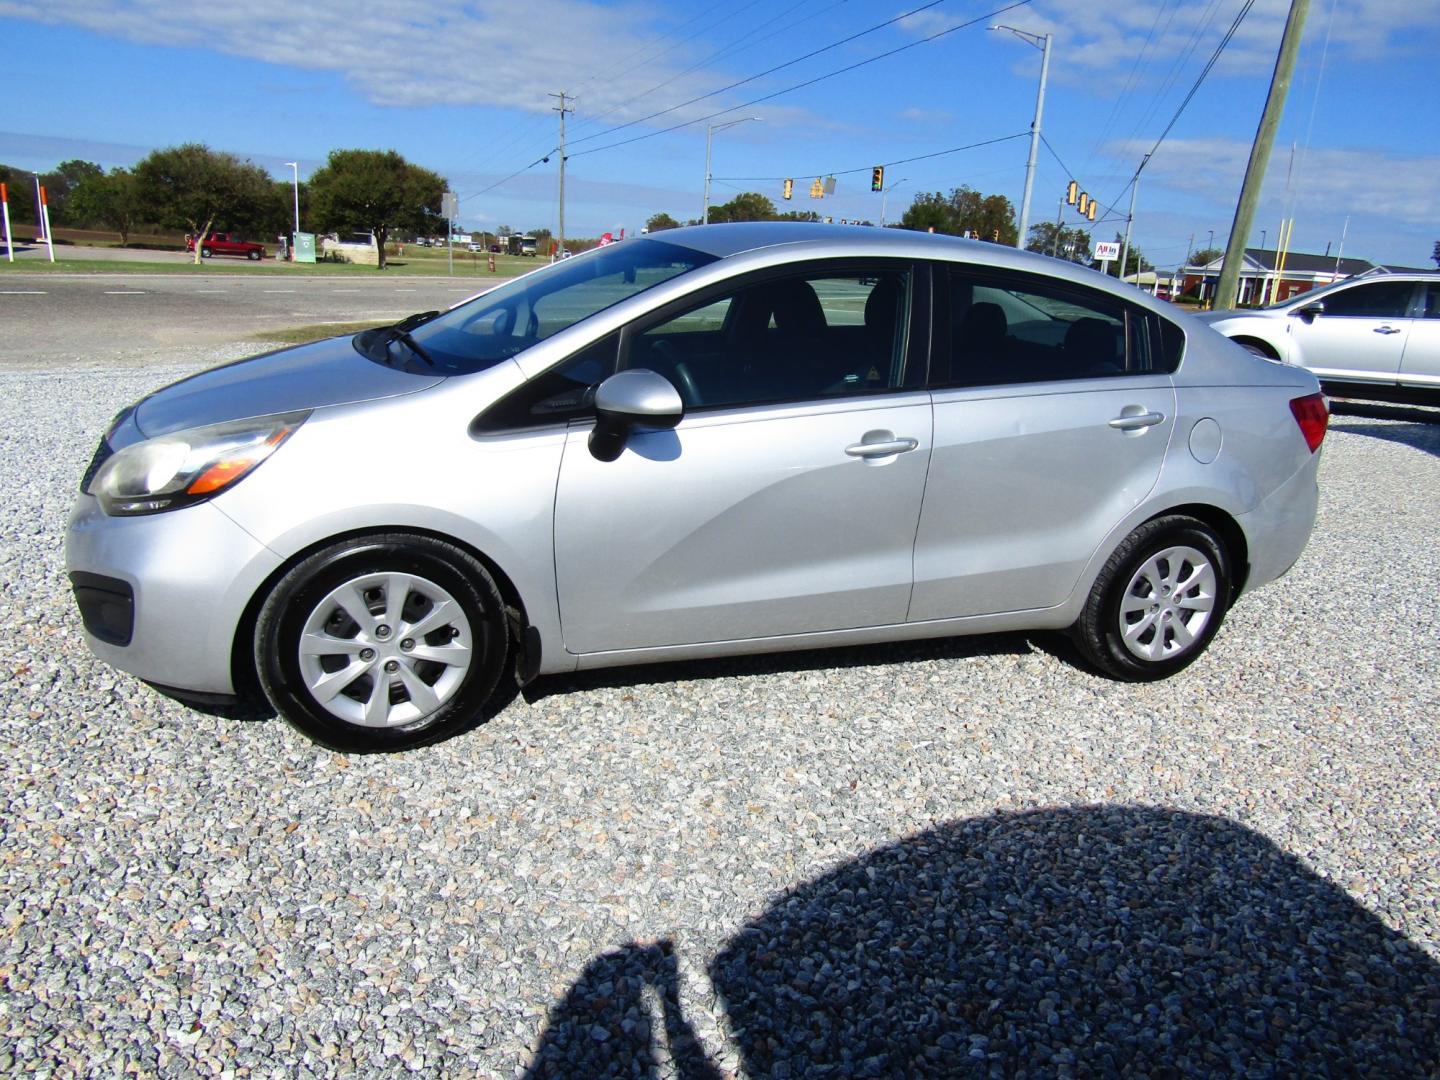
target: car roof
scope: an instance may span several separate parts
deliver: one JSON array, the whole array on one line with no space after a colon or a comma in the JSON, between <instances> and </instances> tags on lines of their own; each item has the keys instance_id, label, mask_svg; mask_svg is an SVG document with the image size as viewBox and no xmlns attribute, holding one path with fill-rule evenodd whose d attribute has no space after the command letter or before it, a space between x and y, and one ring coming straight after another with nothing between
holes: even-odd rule
<instances>
[{"instance_id":1,"label":"car roof","mask_svg":"<svg viewBox=\"0 0 1440 1080\"><path fill-rule=\"evenodd\" d=\"M776 249L777 263L802 258L886 257L935 260L1026 272L1106 291L1118 297L1172 315L1172 310L1137 288L1082 265L1001 244L904 229L797 222L745 222L689 226L648 234L648 239L681 245L721 258Z\"/></svg>"}]
</instances>

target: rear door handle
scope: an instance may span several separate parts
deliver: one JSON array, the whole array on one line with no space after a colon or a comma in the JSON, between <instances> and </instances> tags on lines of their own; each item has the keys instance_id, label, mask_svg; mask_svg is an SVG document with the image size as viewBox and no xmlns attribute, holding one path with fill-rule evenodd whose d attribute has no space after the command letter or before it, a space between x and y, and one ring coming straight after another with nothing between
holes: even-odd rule
<instances>
[{"instance_id":1,"label":"rear door handle","mask_svg":"<svg viewBox=\"0 0 1440 1080\"><path fill-rule=\"evenodd\" d=\"M1136 431L1162 423L1166 419L1163 414L1151 411L1140 413L1125 413L1108 421L1110 427L1124 431Z\"/></svg>"},{"instance_id":2,"label":"rear door handle","mask_svg":"<svg viewBox=\"0 0 1440 1080\"><path fill-rule=\"evenodd\" d=\"M863 442L846 447L844 452L849 456L863 458L872 458L888 456L915 450L918 446L918 442L915 438L901 437L881 441Z\"/></svg>"},{"instance_id":3,"label":"rear door handle","mask_svg":"<svg viewBox=\"0 0 1440 1080\"><path fill-rule=\"evenodd\" d=\"M1388 326L1375 327L1374 332L1387 335L1401 333L1401 329Z\"/></svg>"}]
</instances>

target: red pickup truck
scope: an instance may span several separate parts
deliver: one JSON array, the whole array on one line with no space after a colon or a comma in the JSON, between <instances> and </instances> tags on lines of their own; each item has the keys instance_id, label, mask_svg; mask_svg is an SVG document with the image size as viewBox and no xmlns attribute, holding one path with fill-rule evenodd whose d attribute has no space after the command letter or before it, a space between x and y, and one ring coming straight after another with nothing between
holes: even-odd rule
<instances>
[{"instance_id":1,"label":"red pickup truck","mask_svg":"<svg viewBox=\"0 0 1440 1080\"><path fill-rule=\"evenodd\" d=\"M243 256L253 261L263 258L265 254L265 247L258 243L241 240L226 232L211 232L201 244L201 254L204 259L216 254L225 255ZM195 247L195 237L186 235L186 250L193 252Z\"/></svg>"}]
</instances>

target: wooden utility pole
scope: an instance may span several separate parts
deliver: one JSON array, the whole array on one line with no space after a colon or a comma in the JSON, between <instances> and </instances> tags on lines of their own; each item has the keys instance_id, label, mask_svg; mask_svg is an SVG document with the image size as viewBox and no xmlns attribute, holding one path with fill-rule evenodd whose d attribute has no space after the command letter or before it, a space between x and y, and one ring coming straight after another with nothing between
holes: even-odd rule
<instances>
[{"instance_id":1,"label":"wooden utility pole","mask_svg":"<svg viewBox=\"0 0 1440 1080\"><path fill-rule=\"evenodd\" d=\"M1292 78L1310 0L1292 0L1267 100L1252 148L1213 303L1215 309L1231 309L1235 304L1244 253L1253 222L1272 147Z\"/></svg>"},{"instance_id":2,"label":"wooden utility pole","mask_svg":"<svg viewBox=\"0 0 1440 1080\"><path fill-rule=\"evenodd\" d=\"M548 95L558 99L559 105L552 110L559 112L559 209L558 232L558 254L562 256L565 251L565 118L566 112L574 112L573 104L567 107L567 93L563 91Z\"/></svg>"}]
</instances>

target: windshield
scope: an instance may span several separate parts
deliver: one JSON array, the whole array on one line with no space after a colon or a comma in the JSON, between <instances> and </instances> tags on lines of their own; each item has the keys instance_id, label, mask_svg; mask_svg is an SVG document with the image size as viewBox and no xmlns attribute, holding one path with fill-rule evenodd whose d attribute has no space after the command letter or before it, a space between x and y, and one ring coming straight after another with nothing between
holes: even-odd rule
<instances>
[{"instance_id":1,"label":"windshield","mask_svg":"<svg viewBox=\"0 0 1440 1080\"><path fill-rule=\"evenodd\" d=\"M521 277L410 330L410 337L431 364L422 369L447 374L465 374L483 370L623 300L715 260L715 256L653 239L634 239L606 246Z\"/></svg>"}]
</instances>

